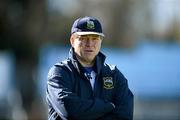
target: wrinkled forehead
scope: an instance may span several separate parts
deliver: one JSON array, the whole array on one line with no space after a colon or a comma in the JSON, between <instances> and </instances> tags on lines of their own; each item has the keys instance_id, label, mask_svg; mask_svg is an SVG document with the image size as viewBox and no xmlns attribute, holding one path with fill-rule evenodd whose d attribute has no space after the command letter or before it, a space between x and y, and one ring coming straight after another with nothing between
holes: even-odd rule
<instances>
[{"instance_id":1,"label":"wrinkled forehead","mask_svg":"<svg viewBox=\"0 0 180 120\"><path fill-rule=\"evenodd\" d=\"M81 37L100 37L100 35L90 34L86 35L78 35Z\"/></svg>"},{"instance_id":2,"label":"wrinkled forehead","mask_svg":"<svg viewBox=\"0 0 180 120\"><path fill-rule=\"evenodd\" d=\"M99 35L93 34L82 35L74 34L76 37L81 38L89 38L89 37L93 38L97 38L101 40L103 40L103 37Z\"/></svg>"},{"instance_id":3,"label":"wrinkled forehead","mask_svg":"<svg viewBox=\"0 0 180 120\"><path fill-rule=\"evenodd\" d=\"M76 38L91 38L96 39L103 40L103 36L94 34L89 34L83 35L79 35L75 33L71 35L74 36Z\"/></svg>"}]
</instances>

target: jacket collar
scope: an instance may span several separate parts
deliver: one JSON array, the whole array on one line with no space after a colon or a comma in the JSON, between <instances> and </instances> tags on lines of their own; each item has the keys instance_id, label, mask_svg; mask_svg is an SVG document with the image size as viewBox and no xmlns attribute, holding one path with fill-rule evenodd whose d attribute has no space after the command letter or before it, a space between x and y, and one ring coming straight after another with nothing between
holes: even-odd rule
<instances>
[{"instance_id":1,"label":"jacket collar","mask_svg":"<svg viewBox=\"0 0 180 120\"><path fill-rule=\"evenodd\" d=\"M95 67L97 74L100 74L102 68L104 64L106 57L102 52L99 52L95 59ZM69 58L72 62L73 66L76 68L79 73L81 73L82 67L82 66L78 60L77 59L75 55L74 48L73 50L72 46L69 52Z\"/></svg>"}]
</instances>

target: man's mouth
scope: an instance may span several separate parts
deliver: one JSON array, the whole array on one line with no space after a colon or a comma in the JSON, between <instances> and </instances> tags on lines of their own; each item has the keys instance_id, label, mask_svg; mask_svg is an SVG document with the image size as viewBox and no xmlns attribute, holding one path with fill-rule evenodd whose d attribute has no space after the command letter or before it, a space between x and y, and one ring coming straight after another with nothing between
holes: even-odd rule
<instances>
[{"instance_id":1,"label":"man's mouth","mask_svg":"<svg viewBox=\"0 0 180 120\"><path fill-rule=\"evenodd\" d=\"M93 52L93 50L85 50L85 52L89 52L87 53Z\"/></svg>"}]
</instances>

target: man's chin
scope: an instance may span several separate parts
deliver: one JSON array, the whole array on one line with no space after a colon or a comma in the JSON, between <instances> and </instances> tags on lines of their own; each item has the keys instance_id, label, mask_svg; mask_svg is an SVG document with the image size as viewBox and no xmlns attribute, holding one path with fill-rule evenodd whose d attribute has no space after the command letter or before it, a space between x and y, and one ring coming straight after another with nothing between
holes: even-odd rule
<instances>
[{"instance_id":1,"label":"man's chin","mask_svg":"<svg viewBox=\"0 0 180 120\"><path fill-rule=\"evenodd\" d=\"M94 61L94 58L87 58L85 59L87 63L88 61L90 63Z\"/></svg>"}]
</instances>

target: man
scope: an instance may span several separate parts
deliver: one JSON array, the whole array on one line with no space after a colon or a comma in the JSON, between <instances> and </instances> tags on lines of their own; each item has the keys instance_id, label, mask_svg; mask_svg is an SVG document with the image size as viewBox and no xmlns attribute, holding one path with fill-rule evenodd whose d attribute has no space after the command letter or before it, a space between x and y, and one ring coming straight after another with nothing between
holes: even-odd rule
<instances>
[{"instance_id":1,"label":"man","mask_svg":"<svg viewBox=\"0 0 180 120\"><path fill-rule=\"evenodd\" d=\"M48 75L47 88L47 99L49 110L49 120L133 120L133 95L129 89L128 84L126 79L118 69L114 66L105 63L105 56L100 52L101 44L102 40L104 36L100 22L95 18L85 16L87 17L80 18L75 21L72 27L71 34L70 42L72 46L69 53L69 58L61 62L54 65L50 70Z\"/></svg>"}]
</instances>

